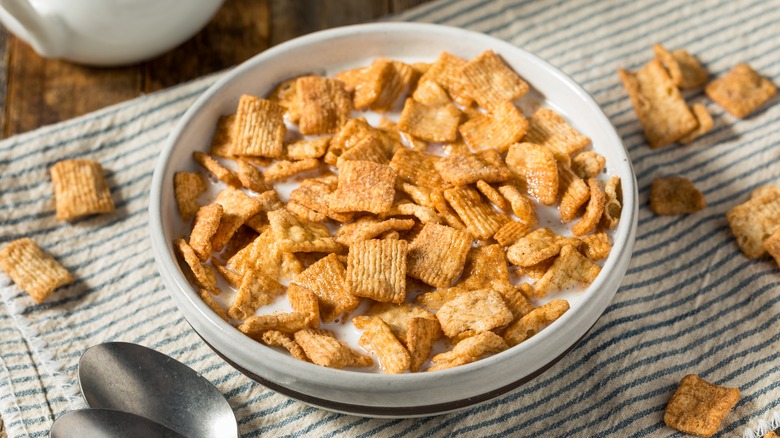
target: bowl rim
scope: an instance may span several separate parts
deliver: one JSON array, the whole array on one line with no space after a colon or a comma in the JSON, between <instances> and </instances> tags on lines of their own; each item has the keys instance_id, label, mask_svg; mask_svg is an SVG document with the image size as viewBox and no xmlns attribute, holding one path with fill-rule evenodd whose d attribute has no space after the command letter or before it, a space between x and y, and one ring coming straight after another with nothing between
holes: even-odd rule
<instances>
[{"instance_id":1,"label":"bowl rim","mask_svg":"<svg viewBox=\"0 0 780 438\"><path fill-rule=\"evenodd\" d=\"M557 357L574 347L577 339L581 339L609 305L625 273L634 243L638 214L636 177L627 151L610 120L591 96L574 81L549 63L513 44L482 33L449 26L418 23L373 23L341 27L317 32L293 39L264 51L231 70L216 82L191 105L168 136L156 164L150 190L149 219L149 232L156 263L169 292L179 308L198 334L223 356L232 357L235 349L230 343L241 337L252 342L274 361L281 361L287 369L297 376L318 375L317 381L325 379L343 390L366 391L392 383L401 389L412 388L431 381L442 381L462 377L484 368L506 364L515 356L543 344L558 346L549 356ZM209 307L194 293L193 289L182 274L172 250L171 239L166 239L163 227L163 192L170 161L179 137L185 132L194 117L212 98L220 93L233 81L261 67L264 62L284 52L326 40L345 37L358 37L363 34L397 32L434 32L457 38L467 38L484 42L486 47L519 53L528 61L543 69L587 105L603 123L611 142L619 145L623 156L614 158L616 167L625 166L624 173L632 178L621 178L623 194L623 209L620 222L613 236L613 248L601 271L609 272L619 266L619 280L607 275L601 275L582 293L592 295L579 300L577 310L567 312L556 323L519 345L500 353L472 363L434 373L411 373L392 375L326 368L298 360L247 338L232 326L215 316ZM223 336L215 342L197 328L202 324ZM592 291L601 290L608 281L617 283L612 292L596 294ZM557 345L553 340L560 335L569 340L564 346ZM538 369L552 363L548 359ZM575 330L579 325L586 330Z\"/></svg>"}]
</instances>

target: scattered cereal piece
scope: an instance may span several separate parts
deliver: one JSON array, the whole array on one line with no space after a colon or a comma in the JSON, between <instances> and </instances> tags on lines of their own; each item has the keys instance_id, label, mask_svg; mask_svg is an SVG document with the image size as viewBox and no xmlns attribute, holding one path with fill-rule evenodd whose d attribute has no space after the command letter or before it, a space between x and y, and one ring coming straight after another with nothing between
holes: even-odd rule
<instances>
[{"instance_id":1,"label":"scattered cereal piece","mask_svg":"<svg viewBox=\"0 0 780 438\"><path fill-rule=\"evenodd\" d=\"M733 208L726 215L730 226L740 248L747 258L752 259L759 258L767 254L763 244L765 239L775 233L780 227L780 191L767 191Z\"/></svg>"},{"instance_id":2,"label":"scattered cereal piece","mask_svg":"<svg viewBox=\"0 0 780 438\"><path fill-rule=\"evenodd\" d=\"M585 256L592 260L600 260L607 257L611 249L611 244L608 235L602 231L596 233L584 236L579 239L583 242L582 248L580 250Z\"/></svg>"},{"instance_id":3,"label":"scattered cereal piece","mask_svg":"<svg viewBox=\"0 0 780 438\"><path fill-rule=\"evenodd\" d=\"M432 189L444 188L447 184L436 169L435 165L441 158L437 156L403 148L396 151L390 163L390 165L396 172L399 179L408 183Z\"/></svg>"},{"instance_id":4,"label":"scattered cereal piece","mask_svg":"<svg viewBox=\"0 0 780 438\"><path fill-rule=\"evenodd\" d=\"M173 242L175 247L186 263L189 267L198 286L213 293L217 290L216 279L216 275L210 266L202 265L194 250L190 247L184 239L177 239Z\"/></svg>"},{"instance_id":5,"label":"scattered cereal piece","mask_svg":"<svg viewBox=\"0 0 780 438\"><path fill-rule=\"evenodd\" d=\"M532 279L537 280L541 279L547 272L552 265L556 257L552 257L533 265L525 267L521 267L517 270L518 274L527 276ZM526 294L528 296L533 296L533 292L530 295Z\"/></svg>"},{"instance_id":6,"label":"scattered cereal piece","mask_svg":"<svg viewBox=\"0 0 780 438\"><path fill-rule=\"evenodd\" d=\"M766 195L770 193L776 192L780 192L780 186L769 185L766 185L755 188L751 193L750 196L751 199Z\"/></svg>"},{"instance_id":7,"label":"scattered cereal piece","mask_svg":"<svg viewBox=\"0 0 780 438\"><path fill-rule=\"evenodd\" d=\"M292 78L282 82L271 91L267 97L268 100L277 104L283 108L289 121L297 124L300 117L300 108L297 93L297 78Z\"/></svg>"},{"instance_id":8,"label":"scattered cereal piece","mask_svg":"<svg viewBox=\"0 0 780 438\"><path fill-rule=\"evenodd\" d=\"M306 328L306 315L299 312L291 312L289 313L277 313L273 314L252 316L246 319L243 323L236 327L239 331L251 337L260 337L264 331L275 330L286 333L293 333Z\"/></svg>"},{"instance_id":9,"label":"scattered cereal piece","mask_svg":"<svg viewBox=\"0 0 780 438\"><path fill-rule=\"evenodd\" d=\"M695 187L691 181L684 177L678 176L672 176L663 178L655 178L652 182L650 196L650 206L654 213L661 215L671 215L691 213L702 210L706 207L706 200L700 191Z\"/></svg>"},{"instance_id":10,"label":"scattered cereal piece","mask_svg":"<svg viewBox=\"0 0 780 438\"><path fill-rule=\"evenodd\" d=\"M373 110L383 112L390 111L398 97L408 89L414 74L413 69L408 65L402 62L389 60L385 58L376 58L362 74L361 82L355 89L353 96L355 109L362 109L369 107Z\"/></svg>"},{"instance_id":11,"label":"scattered cereal piece","mask_svg":"<svg viewBox=\"0 0 780 438\"><path fill-rule=\"evenodd\" d=\"M343 82L346 90L350 93L353 93L357 87L365 82L365 78L364 76L368 68L369 67L360 67L352 69L346 70L337 73L333 78Z\"/></svg>"},{"instance_id":12,"label":"scattered cereal piece","mask_svg":"<svg viewBox=\"0 0 780 438\"><path fill-rule=\"evenodd\" d=\"M237 176L240 182L244 187L257 193L262 193L272 189L266 182L262 172L258 169L246 159L237 159Z\"/></svg>"},{"instance_id":13,"label":"scattered cereal piece","mask_svg":"<svg viewBox=\"0 0 780 438\"><path fill-rule=\"evenodd\" d=\"M512 221L505 224L494 234L493 238L502 246L508 246L514 244L517 240L531 232L531 228L523 222Z\"/></svg>"},{"instance_id":14,"label":"scattered cereal piece","mask_svg":"<svg viewBox=\"0 0 780 438\"><path fill-rule=\"evenodd\" d=\"M410 245L407 258L407 275L421 280L430 285L441 288L450 286L452 282L460 275L473 240L472 236L466 233L447 226L428 223Z\"/></svg>"},{"instance_id":15,"label":"scattered cereal piece","mask_svg":"<svg viewBox=\"0 0 780 438\"><path fill-rule=\"evenodd\" d=\"M431 200L437 212L449 226L459 230L463 230L467 227L460 219L450 208L442 192L438 190L431 192Z\"/></svg>"},{"instance_id":16,"label":"scattered cereal piece","mask_svg":"<svg viewBox=\"0 0 780 438\"><path fill-rule=\"evenodd\" d=\"M320 163L317 159L311 158L298 161L277 160L265 170L265 177L268 182L277 182L291 177L296 174L307 171L313 170L318 168Z\"/></svg>"},{"instance_id":17,"label":"scattered cereal piece","mask_svg":"<svg viewBox=\"0 0 780 438\"><path fill-rule=\"evenodd\" d=\"M608 229L614 229L617 225L619 221L622 208L622 187L620 177L614 175L607 182L604 189L606 201L605 202L604 212L601 221L603 226Z\"/></svg>"},{"instance_id":18,"label":"scattered cereal piece","mask_svg":"<svg viewBox=\"0 0 780 438\"><path fill-rule=\"evenodd\" d=\"M435 208L433 202L431 199L431 189L425 187L419 186L402 181L399 178L396 182L396 190L404 192L410 197L412 201L419 205L431 208Z\"/></svg>"},{"instance_id":19,"label":"scattered cereal piece","mask_svg":"<svg viewBox=\"0 0 780 438\"><path fill-rule=\"evenodd\" d=\"M395 193L395 185L396 173L391 166L364 161L345 161L339 169L338 187L331 197L329 206L333 211L340 212L366 211L376 214L386 213L392 206Z\"/></svg>"},{"instance_id":20,"label":"scattered cereal piece","mask_svg":"<svg viewBox=\"0 0 780 438\"><path fill-rule=\"evenodd\" d=\"M302 348L289 334L276 330L269 330L262 333L261 341L268 346L285 348L294 358L305 361L309 361L309 360Z\"/></svg>"},{"instance_id":21,"label":"scattered cereal piece","mask_svg":"<svg viewBox=\"0 0 780 438\"><path fill-rule=\"evenodd\" d=\"M558 236L547 228L539 228L519 239L512 246L508 248L507 255L507 259L515 265L523 267L529 267L556 256L562 248L558 242Z\"/></svg>"},{"instance_id":22,"label":"scattered cereal piece","mask_svg":"<svg viewBox=\"0 0 780 438\"><path fill-rule=\"evenodd\" d=\"M407 350L394 335L386 323L380 317L371 317L364 331L359 340L359 345L374 352L379 358L380 364L386 373L391 374L397 374L402 373L409 369L411 358Z\"/></svg>"},{"instance_id":23,"label":"scattered cereal piece","mask_svg":"<svg viewBox=\"0 0 780 438\"><path fill-rule=\"evenodd\" d=\"M283 209L268 212L268 216L272 232L280 250L292 252L337 252L341 251L342 247L331 238L328 228L324 225L312 222L305 222Z\"/></svg>"},{"instance_id":24,"label":"scattered cereal piece","mask_svg":"<svg viewBox=\"0 0 780 438\"><path fill-rule=\"evenodd\" d=\"M235 272L229 269L225 266L216 258L212 258L212 264L217 272L223 277L231 287L235 288L239 287L242 281L242 275Z\"/></svg>"},{"instance_id":25,"label":"scattered cereal piece","mask_svg":"<svg viewBox=\"0 0 780 438\"><path fill-rule=\"evenodd\" d=\"M73 282L73 277L64 267L48 254L43 252L36 242L29 238L22 238L8 243L0 252L0 267L20 288L26 292L38 303L43 302L55 289Z\"/></svg>"},{"instance_id":26,"label":"scattered cereal piece","mask_svg":"<svg viewBox=\"0 0 780 438\"><path fill-rule=\"evenodd\" d=\"M487 50L463 66L462 73L465 83L470 95L475 99L480 106L489 110L499 104L506 102L512 102L525 94L529 91L529 85L496 54L491 50Z\"/></svg>"},{"instance_id":27,"label":"scattered cereal piece","mask_svg":"<svg viewBox=\"0 0 780 438\"><path fill-rule=\"evenodd\" d=\"M490 202L500 209L505 210L509 208L510 206L506 199L502 196L500 192L492 186L483 180L476 181L476 187L480 193L486 197Z\"/></svg>"},{"instance_id":28,"label":"scattered cereal piece","mask_svg":"<svg viewBox=\"0 0 780 438\"><path fill-rule=\"evenodd\" d=\"M551 291L555 289L563 289L574 283L589 285L596 278L602 268L582 255L572 245L564 245L561 249L559 255L541 279L535 284L534 294L538 297L544 297Z\"/></svg>"},{"instance_id":29,"label":"scattered cereal piece","mask_svg":"<svg viewBox=\"0 0 780 438\"><path fill-rule=\"evenodd\" d=\"M465 107L471 106L473 100L469 93L465 84L465 79L462 73L462 68L466 65L467 61L449 53L443 51L438 58L427 70L420 78L418 83L422 83L428 80L433 80L444 88L452 99L459 104Z\"/></svg>"},{"instance_id":30,"label":"scattered cereal piece","mask_svg":"<svg viewBox=\"0 0 780 438\"><path fill-rule=\"evenodd\" d=\"M352 295L348 292L346 270L335 254L331 253L313 264L298 275L293 283L305 288L316 294L319 300L320 315L323 322L331 322L344 313L349 313L355 310L360 302L359 298Z\"/></svg>"},{"instance_id":31,"label":"scattered cereal piece","mask_svg":"<svg viewBox=\"0 0 780 438\"><path fill-rule=\"evenodd\" d=\"M415 204L407 201L402 201L395 205L387 212L379 217L383 218L395 216L413 216L420 220L420 222L427 224L428 223L440 224L443 220L433 209Z\"/></svg>"},{"instance_id":32,"label":"scattered cereal piece","mask_svg":"<svg viewBox=\"0 0 780 438\"><path fill-rule=\"evenodd\" d=\"M416 101L429 106L441 106L452 102L445 90L439 84L432 80L427 80L419 83L413 94L412 98Z\"/></svg>"},{"instance_id":33,"label":"scattered cereal piece","mask_svg":"<svg viewBox=\"0 0 780 438\"><path fill-rule=\"evenodd\" d=\"M664 416L664 423L673 428L686 433L709 437L717 432L721 423L739 400L740 394L739 389L716 386L692 374L684 376L677 389L667 405Z\"/></svg>"},{"instance_id":34,"label":"scattered cereal piece","mask_svg":"<svg viewBox=\"0 0 780 438\"><path fill-rule=\"evenodd\" d=\"M212 139L209 154L215 156L225 158L233 158L231 152L233 147L234 135L235 113L227 116L220 116L214 133Z\"/></svg>"},{"instance_id":35,"label":"scattered cereal piece","mask_svg":"<svg viewBox=\"0 0 780 438\"><path fill-rule=\"evenodd\" d=\"M215 202L223 206L223 215L218 229L212 239L212 243L213 251L221 251L225 245L244 222L262 210L262 204L254 198L250 197L242 191L228 187L219 193Z\"/></svg>"},{"instance_id":36,"label":"scattered cereal piece","mask_svg":"<svg viewBox=\"0 0 780 438\"><path fill-rule=\"evenodd\" d=\"M480 180L490 183L504 182L512 178L512 173L502 160L500 155L496 149L487 149L473 154L457 155L444 157L435 163L435 168L441 175L444 180L456 186L475 183Z\"/></svg>"},{"instance_id":37,"label":"scattered cereal piece","mask_svg":"<svg viewBox=\"0 0 780 438\"><path fill-rule=\"evenodd\" d=\"M221 181L233 187L241 187L242 184L237 175L233 172L225 167L216 160L208 155L198 151L195 151L193 155L194 160Z\"/></svg>"},{"instance_id":38,"label":"scattered cereal piece","mask_svg":"<svg viewBox=\"0 0 780 438\"><path fill-rule=\"evenodd\" d=\"M406 343L410 356L410 371L415 372L419 371L428 358L433 348L434 342L441 338L442 334L441 328L437 319L433 318L415 317L409 321L406 337L407 341Z\"/></svg>"},{"instance_id":39,"label":"scattered cereal piece","mask_svg":"<svg viewBox=\"0 0 780 438\"><path fill-rule=\"evenodd\" d=\"M211 241L219 226L223 213L223 207L219 204L215 203L200 208L194 219L193 225L189 240L189 244L195 252L201 261L205 261L211 256L212 248Z\"/></svg>"},{"instance_id":40,"label":"scattered cereal piece","mask_svg":"<svg viewBox=\"0 0 780 438\"><path fill-rule=\"evenodd\" d=\"M656 59L645 64L638 72L628 72L622 69L617 72L629 95L636 113L642 126L650 148L659 148L670 144L678 140L695 129L698 123L685 102L679 91L660 62Z\"/></svg>"},{"instance_id":41,"label":"scattered cereal piece","mask_svg":"<svg viewBox=\"0 0 780 438\"><path fill-rule=\"evenodd\" d=\"M433 311L438 311L445 303L454 299L470 291L471 290L459 285L458 285L450 288L439 289L421 294L415 298L415 302Z\"/></svg>"},{"instance_id":42,"label":"scattered cereal piece","mask_svg":"<svg viewBox=\"0 0 780 438\"><path fill-rule=\"evenodd\" d=\"M606 159L602 156L594 151L583 151L573 156L571 162L571 169L577 176L584 180L596 177L600 174L606 163Z\"/></svg>"},{"instance_id":43,"label":"scattered cereal piece","mask_svg":"<svg viewBox=\"0 0 780 438\"><path fill-rule=\"evenodd\" d=\"M295 332L294 338L304 351L306 355L315 364L332 368L341 369L348 367L368 367L373 365L373 360L368 356L361 354L335 338L331 332L323 330L313 329L304 329Z\"/></svg>"},{"instance_id":44,"label":"scattered cereal piece","mask_svg":"<svg viewBox=\"0 0 780 438\"><path fill-rule=\"evenodd\" d=\"M528 131L523 139L526 142L532 143L548 147L551 151L564 156L569 156L578 151L588 146L591 142L589 138L581 134L577 130L570 126L562 116L554 110L546 108L540 108L529 120L529 124Z\"/></svg>"},{"instance_id":45,"label":"scattered cereal piece","mask_svg":"<svg viewBox=\"0 0 780 438\"><path fill-rule=\"evenodd\" d=\"M178 210L181 216L185 221L189 221L196 213L200 207L197 201L198 197L207 190L207 185L200 174L192 172L176 172L174 176L174 189Z\"/></svg>"},{"instance_id":46,"label":"scattered cereal piece","mask_svg":"<svg viewBox=\"0 0 780 438\"><path fill-rule=\"evenodd\" d=\"M337 183L333 183L319 179L310 178L302 181L300 185L290 193L290 202L294 202L306 207L314 211L319 212L339 222L346 222L352 219L353 213L339 213L332 211L329 207L330 200L332 192L336 190Z\"/></svg>"},{"instance_id":47,"label":"scattered cereal piece","mask_svg":"<svg viewBox=\"0 0 780 438\"><path fill-rule=\"evenodd\" d=\"M325 155L328 146L332 137L328 136L323 136L311 139L303 139L286 145L285 158L291 160L303 160L309 158L320 158Z\"/></svg>"},{"instance_id":48,"label":"scattered cereal piece","mask_svg":"<svg viewBox=\"0 0 780 438\"><path fill-rule=\"evenodd\" d=\"M368 161L380 164L386 164L390 161L387 156L381 139L376 135L372 134L365 137L355 143L353 147L345 151L339 156L336 164L339 168L342 162L350 160L357 161Z\"/></svg>"},{"instance_id":49,"label":"scattered cereal piece","mask_svg":"<svg viewBox=\"0 0 780 438\"><path fill-rule=\"evenodd\" d=\"M447 142L456 140L461 116L461 112L454 104L448 103L437 106L429 106L409 98L406 101L399 119L398 128L402 131L424 140L432 142Z\"/></svg>"},{"instance_id":50,"label":"scattered cereal piece","mask_svg":"<svg viewBox=\"0 0 780 438\"><path fill-rule=\"evenodd\" d=\"M552 205L556 202L559 189L559 178L558 165L552 151L547 147L531 143L519 143L511 145L506 159L507 164L517 177L527 188L529 194L545 205Z\"/></svg>"},{"instance_id":51,"label":"scattered cereal piece","mask_svg":"<svg viewBox=\"0 0 780 438\"><path fill-rule=\"evenodd\" d=\"M234 140L229 155L238 156L255 156L276 158L281 156L283 152L283 140L286 133L286 127L284 123L284 108L272 101L249 95L241 95L234 124Z\"/></svg>"},{"instance_id":52,"label":"scattered cereal piece","mask_svg":"<svg viewBox=\"0 0 780 438\"><path fill-rule=\"evenodd\" d=\"M476 334L498 328L508 324L512 321L513 316L501 297L497 292L487 289L470 291L446 303L437 311L436 316L440 323L444 334L452 339L466 332Z\"/></svg>"},{"instance_id":53,"label":"scattered cereal piece","mask_svg":"<svg viewBox=\"0 0 780 438\"><path fill-rule=\"evenodd\" d=\"M682 89L687 89L696 88L702 86L707 82L708 76L707 72L701 66L694 56L685 50L679 49L672 52L667 51L661 44L654 44L653 50L657 59L662 63L667 70L674 84Z\"/></svg>"},{"instance_id":54,"label":"scattered cereal piece","mask_svg":"<svg viewBox=\"0 0 780 438\"><path fill-rule=\"evenodd\" d=\"M335 133L348 121L352 108L352 102L349 95L341 81L315 76L299 77L296 84L300 111L299 128L301 133L305 135L311 135Z\"/></svg>"},{"instance_id":55,"label":"scattered cereal piece","mask_svg":"<svg viewBox=\"0 0 780 438\"><path fill-rule=\"evenodd\" d=\"M729 72L723 76L710 82L705 89L706 94L719 105L733 115L739 118L745 118L771 99L777 92L776 86L768 79L760 75L747 64L743 63L737 65Z\"/></svg>"},{"instance_id":56,"label":"scattered cereal piece","mask_svg":"<svg viewBox=\"0 0 780 438\"><path fill-rule=\"evenodd\" d=\"M307 315L306 322L307 326L314 328L319 327L320 321L320 315L317 295L310 290L292 282L287 289L287 297L293 310Z\"/></svg>"},{"instance_id":57,"label":"scattered cereal piece","mask_svg":"<svg viewBox=\"0 0 780 438\"><path fill-rule=\"evenodd\" d=\"M481 150L491 148L497 149L501 153L506 152L510 145L518 141L525 135L528 128L528 122L519 109L509 102L496 105L488 114L479 114L461 125L458 129L464 140L472 150Z\"/></svg>"},{"instance_id":58,"label":"scattered cereal piece","mask_svg":"<svg viewBox=\"0 0 780 438\"><path fill-rule=\"evenodd\" d=\"M524 341L538 333L559 318L570 308L569 304L566 300L556 299L534 309L524 316L516 321L507 328L503 334L503 338L510 347L518 344Z\"/></svg>"},{"instance_id":59,"label":"scattered cereal piece","mask_svg":"<svg viewBox=\"0 0 780 438\"><path fill-rule=\"evenodd\" d=\"M490 238L505 224L510 221L508 217L492 209L488 204L484 202L479 192L471 188L464 188L456 187L444 191L444 196L466 226L466 230L473 236L479 239L486 240Z\"/></svg>"},{"instance_id":60,"label":"scattered cereal piece","mask_svg":"<svg viewBox=\"0 0 780 438\"><path fill-rule=\"evenodd\" d=\"M239 228L234 234L228 242L220 255L224 259L228 259L245 247L253 242L260 233L257 232L252 228L246 225ZM268 228L268 224L264 227Z\"/></svg>"},{"instance_id":61,"label":"scattered cereal piece","mask_svg":"<svg viewBox=\"0 0 780 438\"><path fill-rule=\"evenodd\" d=\"M499 191L505 199L509 201L513 212L517 216L518 220L530 228L536 227L537 222L534 203L519 191L515 185L511 184L506 184L499 187Z\"/></svg>"},{"instance_id":62,"label":"scattered cereal piece","mask_svg":"<svg viewBox=\"0 0 780 438\"><path fill-rule=\"evenodd\" d=\"M388 231L395 230L399 230L403 231L411 229L414 225L414 220L410 219L390 219L382 221L374 219L370 217L365 217L351 223L341 226L334 235L334 240L339 243L345 246L351 246L355 243L375 238Z\"/></svg>"},{"instance_id":63,"label":"scattered cereal piece","mask_svg":"<svg viewBox=\"0 0 780 438\"><path fill-rule=\"evenodd\" d=\"M691 106L691 110L698 122L698 127L690 133L677 140L682 144L688 144L692 142L697 138L705 134L711 130L714 125L714 122L705 105L698 103Z\"/></svg>"},{"instance_id":64,"label":"scattered cereal piece","mask_svg":"<svg viewBox=\"0 0 780 438\"><path fill-rule=\"evenodd\" d=\"M433 371L445 369L476 361L486 356L502 352L508 348L507 343L498 335L490 331L485 331L460 342L450 351L436 355L431 360L435 365L425 371Z\"/></svg>"},{"instance_id":65,"label":"scattered cereal piece","mask_svg":"<svg viewBox=\"0 0 780 438\"><path fill-rule=\"evenodd\" d=\"M388 157L401 147L399 143L394 140L387 134L383 130L372 127L363 119L350 119L337 133L332 139L324 159L327 164L336 165L339 156L362 140L367 137L372 136L381 141L385 153Z\"/></svg>"},{"instance_id":66,"label":"scattered cereal piece","mask_svg":"<svg viewBox=\"0 0 780 438\"><path fill-rule=\"evenodd\" d=\"M101 164L95 161L76 159L58 161L50 170L54 190L57 218L59 220L71 221L84 216L101 213L109 213L115 210L114 202L102 168Z\"/></svg>"},{"instance_id":67,"label":"scattered cereal piece","mask_svg":"<svg viewBox=\"0 0 780 438\"><path fill-rule=\"evenodd\" d=\"M398 304L387 302L373 302L369 308L363 314L352 319L353 324L359 329L365 329L371 317L379 317L388 325L393 333L403 344L408 345L408 340L407 335L410 322L416 318L423 318L432 320L436 320L435 315L422 307L416 306L406 302Z\"/></svg>"},{"instance_id":68,"label":"scattered cereal piece","mask_svg":"<svg viewBox=\"0 0 780 438\"><path fill-rule=\"evenodd\" d=\"M587 182L589 190L590 196L585 212L581 220L572 227L572 233L576 236L582 236L595 230L603 214L606 198L604 193L600 186L599 182L594 178L589 178Z\"/></svg>"},{"instance_id":69,"label":"scattered cereal piece","mask_svg":"<svg viewBox=\"0 0 780 438\"><path fill-rule=\"evenodd\" d=\"M328 217L324 214L311 209L303 205L293 201L286 203L285 207L286 209L300 218L305 221L318 223L326 221Z\"/></svg>"},{"instance_id":70,"label":"scattered cereal piece","mask_svg":"<svg viewBox=\"0 0 780 438\"><path fill-rule=\"evenodd\" d=\"M223 308L213 299L212 294L208 291L204 289L200 289L199 294L201 298L222 320L227 322L228 320L227 316Z\"/></svg>"},{"instance_id":71,"label":"scattered cereal piece","mask_svg":"<svg viewBox=\"0 0 780 438\"><path fill-rule=\"evenodd\" d=\"M581 206L585 204L590 198L590 192L588 184L576 175L569 169L558 164L559 185L558 192L560 199L559 206L560 218L563 223L567 223L575 218Z\"/></svg>"},{"instance_id":72,"label":"scattered cereal piece","mask_svg":"<svg viewBox=\"0 0 780 438\"><path fill-rule=\"evenodd\" d=\"M400 303L405 301L406 295L406 270L407 240L384 240L372 239L355 243L350 247L348 258L347 276L349 291L352 295L369 298L381 302L389 302Z\"/></svg>"},{"instance_id":73,"label":"scattered cereal piece","mask_svg":"<svg viewBox=\"0 0 780 438\"><path fill-rule=\"evenodd\" d=\"M270 277L264 272L259 270L252 269L245 273L233 301L228 309L227 313L231 318L239 320L245 320L254 315L259 307L270 304L274 301L275 297L285 293L285 288L278 282L274 279Z\"/></svg>"}]
</instances>

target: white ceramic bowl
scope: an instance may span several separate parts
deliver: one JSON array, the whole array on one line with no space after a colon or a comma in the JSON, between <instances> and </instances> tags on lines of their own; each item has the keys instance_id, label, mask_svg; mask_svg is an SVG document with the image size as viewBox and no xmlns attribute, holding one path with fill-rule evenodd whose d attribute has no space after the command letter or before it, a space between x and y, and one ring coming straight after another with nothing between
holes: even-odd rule
<instances>
[{"instance_id":1,"label":"white ceramic bowl","mask_svg":"<svg viewBox=\"0 0 780 438\"><path fill-rule=\"evenodd\" d=\"M304 402L330 410L367 416L400 417L432 415L464 408L496 397L535 377L565 355L591 328L613 298L628 267L637 225L636 180L626 151L610 122L590 96L568 77L539 58L503 41L481 34L454 28L423 24L384 23L345 27L311 34L274 47L247 61L229 73L202 95L186 113L171 134L157 163L151 188L150 225L152 244L159 269L173 299L196 332L223 358L250 377L270 388ZM219 318L203 303L186 279L175 258L172 243L182 228L176 209L172 184L174 172L196 169L191 156L194 150L206 151L219 116L234 112L240 95L246 93L263 96L282 80L309 72L319 72L370 63L371 59L381 56L404 60L435 60L443 50L465 58L471 58L491 48L539 92L546 103L566 115L574 126L593 140L593 149L607 158L607 173L622 178L624 205L620 222L613 235L613 248L599 276L578 298L569 311L549 327L530 339L506 351L471 364L437 372L388 375L329 369L300 361L253 341Z\"/></svg>"}]
</instances>

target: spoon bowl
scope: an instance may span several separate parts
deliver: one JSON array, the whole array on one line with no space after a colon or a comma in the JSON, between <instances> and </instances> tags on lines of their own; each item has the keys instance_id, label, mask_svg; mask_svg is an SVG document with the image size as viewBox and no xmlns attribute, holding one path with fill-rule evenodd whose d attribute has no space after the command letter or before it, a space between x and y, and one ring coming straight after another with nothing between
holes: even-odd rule
<instances>
[{"instance_id":1,"label":"spoon bowl","mask_svg":"<svg viewBox=\"0 0 780 438\"><path fill-rule=\"evenodd\" d=\"M184 436L198 438L238 437L236 416L224 397L210 382L182 363L166 355L140 345L120 342L98 344L86 350L80 360L78 373L81 390L88 405L92 408L122 411L141 416L165 426Z\"/></svg>"},{"instance_id":2,"label":"spoon bowl","mask_svg":"<svg viewBox=\"0 0 780 438\"><path fill-rule=\"evenodd\" d=\"M104 409L85 409L68 412L57 418L49 433L49 438L71 438L77 436L81 438L134 438L138 437L153 438L184 438L183 436L167 427L143 417L126 412Z\"/></svg>"}]
</instances>

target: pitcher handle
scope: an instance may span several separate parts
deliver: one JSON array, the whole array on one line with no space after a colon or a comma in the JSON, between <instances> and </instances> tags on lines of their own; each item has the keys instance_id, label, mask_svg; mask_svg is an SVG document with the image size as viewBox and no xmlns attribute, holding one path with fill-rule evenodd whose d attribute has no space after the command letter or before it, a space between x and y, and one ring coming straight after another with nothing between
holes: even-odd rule
<instances>
[{"instance_id":1,"label":"pitcher handle","mask_svg":"<svg viewBox=\"0 0 780 438\"><path fill-rule=\"evenodd\" d=\"M9 25L8 27L15 33L30 44L36 52L45 57L57 57L61 55L61 45L62 35L58 35L59 23L57 20L44 18L27 0L0 0L0 7L5 14L0 14L0 17L5 18L7 14L20 25L22 29L13 29L17 26Z\"/></svg>"}]
</instances>

